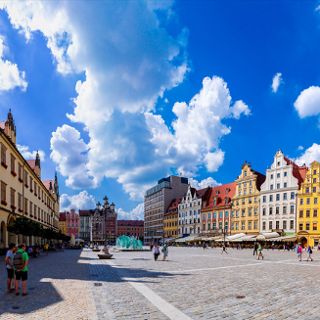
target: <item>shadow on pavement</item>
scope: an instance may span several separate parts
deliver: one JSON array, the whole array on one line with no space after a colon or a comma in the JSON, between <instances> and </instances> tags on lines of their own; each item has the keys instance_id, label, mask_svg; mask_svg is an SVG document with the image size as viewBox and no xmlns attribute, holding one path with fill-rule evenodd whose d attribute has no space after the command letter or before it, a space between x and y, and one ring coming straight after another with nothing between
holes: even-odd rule
<instances>
[{"instance_id":1,"label":"shadow on pavement","mask_svg":"<svg viewBox=\"0 0 320 320\"><path fill-rule=\"evenodd\" d=\"M51 283L51 279L56 280L79 280L91 282L93 287L102 282L127 282L154 283L156 279L181 276L188 276L188 274L172 274L168 272L152 271L145 269L136 269L128 268L117 265L112 266L104 263L97 258L81 256L81 250L66 250L63 252L53 252L46 256L41 256L37 258L30 258L29 263L28 296L17 296L13 293L6 293L6 272L4 264L2 264L2 272L0 276L0 280L2 285L2 292L0 292L0 317L3 313L14 314L27 314L60 302L64 300L53 284ZM135 260L152 260L150 259L137 259Z\"/></svg>"}]
</instances>

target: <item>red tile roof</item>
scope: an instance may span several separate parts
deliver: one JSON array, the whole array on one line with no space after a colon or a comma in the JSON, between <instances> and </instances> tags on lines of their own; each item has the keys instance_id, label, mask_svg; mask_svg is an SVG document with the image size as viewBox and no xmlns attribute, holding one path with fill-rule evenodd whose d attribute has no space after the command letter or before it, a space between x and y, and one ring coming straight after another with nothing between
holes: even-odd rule
<instances>
[{"instance_id":1,"label":"red tile roof","mask_svg":"<svg viewBox=\"0 0 320 320\"><path fill-rule=\"evenodd\" d=\"M290 159L286 157L284 157L284 158L288 165L290 165L290 163L293 167L293 176L298 179L298 183L300 187L301 184L305 179L308 169L309 168L305 165L301 166L298 165Z\"/></svg>"},{"instance_id":2,"label":"red tile roof","mask_svg":"<svg viewBox=\"0 0 320 320\"><path fill-rule=\"evenodd\" d=\"M35 168L35 160L26 160L30 167L33 169Z\"/></svg>"},{"instance_id":3,"label":"red tile roof","mask_svg":"<svg viewBox=\"0 0 320 320\"><path fill-rule=\"evenodd\" d=\"M50 183L51 181L51 185L53 189L54 181L55 180L42 180L42 182L47 189L48 190L50 190Z\"/></svg>"},{"instance_id":4,"label":"red tile roof","mask_svg":"<svg viewBox=\"0 0 320 320\"><path fill-rule=\"evenodd\" d=\"M168 213L170 209L170 211L176 210L178 209L178 205L179 205L182 199L180 198L175 198L177 199L173 199L168 207L167 211Z\"/></svg>"},{"instance_id":5,"label":"red tile roof","mask_svg":"<svg viewBox=\"0 0 320 320\"><path fill-rule=\"evenodd\" d=\"M214 187L211 188L211 192L208 200L206 204L202 209L204 211L214 210L218 210L224 207L229 207L231 204L231 199L234 197L236 189L236 184L237 183L233 182ZM214 201L215 197L217 200L216 205L214 205ZM227 203L226 201L227 198Z\"/></svg>"}]
</instances>

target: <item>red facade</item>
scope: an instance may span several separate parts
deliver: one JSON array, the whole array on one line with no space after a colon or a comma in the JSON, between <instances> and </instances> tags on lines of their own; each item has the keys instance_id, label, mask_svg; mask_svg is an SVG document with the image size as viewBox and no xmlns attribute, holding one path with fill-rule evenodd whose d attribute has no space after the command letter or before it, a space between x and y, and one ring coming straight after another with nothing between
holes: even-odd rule
<instances>
[{"instance_id":1,"label":"red facade","mask_svg":"<svg viewBox=\"0 0 320 320\"><path fill-rule=\"evenodd\" d=\"M144 233L144 221L142 220L118 220L117 223L117 236L125 235L130 236L134 236L140 239L143 239Z\"/></svg>"}]
</instances>

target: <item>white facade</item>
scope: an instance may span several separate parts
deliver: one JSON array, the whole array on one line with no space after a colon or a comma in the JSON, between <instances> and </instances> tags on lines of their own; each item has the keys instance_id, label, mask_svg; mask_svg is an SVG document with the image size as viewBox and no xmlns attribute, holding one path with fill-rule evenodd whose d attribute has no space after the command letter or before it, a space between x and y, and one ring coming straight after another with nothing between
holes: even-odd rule
<instances>
[{"instance_id":1,"label":"white facade","mask_svg":"<svg viewBox=\"0 0 320 320\"><path fill-rule=\"evenodd\" d=\"M197 196L197 191L189 185L186 195L182 199L178 207L178 220L179 234L180 236L185 235L199 234L201 231L201 214L202 198Z\"/></svg>"},{"instance_id":2,"label":"white facade","mask_svg":"<svg viewBox=\"0 0 320 320\"><path fill-rule=\"evenodd\" d=\"M295 232L296 228L297 212L297 194L299 187L299 170L303 169L303 167L299 167L291 161L285 157L282 151L278 151L274 157L273 163L270 169L267 169L265 182L261 185L260 200L260 232L268 232L274 230L283 230L284 232L291 233Z\"/></svg>"}]
</instances>

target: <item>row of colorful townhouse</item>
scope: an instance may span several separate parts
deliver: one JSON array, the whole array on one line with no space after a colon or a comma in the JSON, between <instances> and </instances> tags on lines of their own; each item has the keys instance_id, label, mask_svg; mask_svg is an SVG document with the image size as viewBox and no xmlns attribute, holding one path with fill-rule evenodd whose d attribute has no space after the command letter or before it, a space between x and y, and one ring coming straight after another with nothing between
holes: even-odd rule
<instances>
[{"instance_id":1,"label":"row of colorful townhouse","mask_svg":"<svg viewBox=\"0 0 320 320\"><path fill-rule=\"evenodd\" d=\"M283 152L279 150L275 155L272 165L267 170L265 175L254 170L249 163L245 162L242 167L240 175L234 182L204 189L196 190L189 185L188 191L183 198L173 200L164 216L164 237L166 238L205 234L212 235L224 233L228 235L243 233L250 235L256 235L267 232L277 232L282 235L296 235L302 241L316 247L320 242L320 163L315 161L311 163L309 169L306 165L300 166L284 156Z\"/></svg>"}]
</instances>

